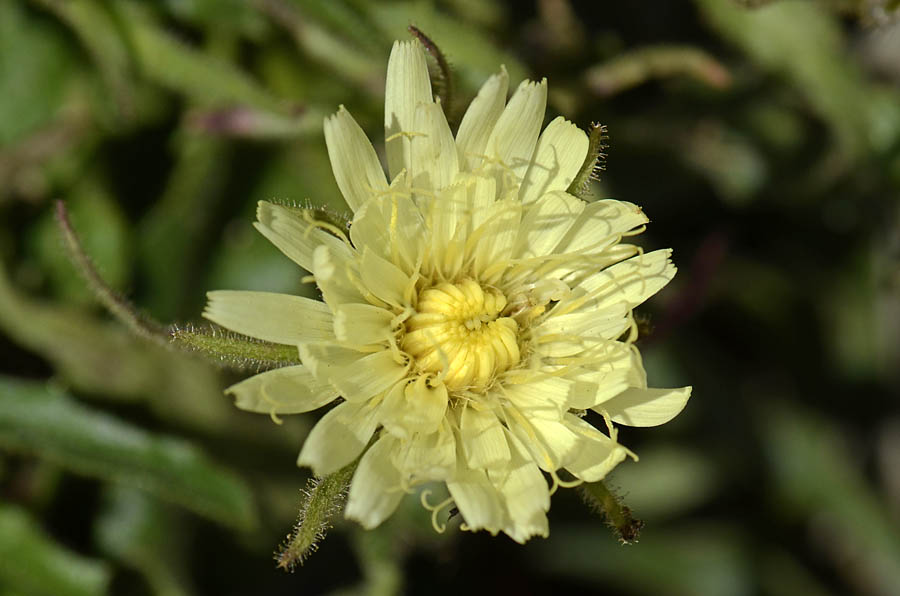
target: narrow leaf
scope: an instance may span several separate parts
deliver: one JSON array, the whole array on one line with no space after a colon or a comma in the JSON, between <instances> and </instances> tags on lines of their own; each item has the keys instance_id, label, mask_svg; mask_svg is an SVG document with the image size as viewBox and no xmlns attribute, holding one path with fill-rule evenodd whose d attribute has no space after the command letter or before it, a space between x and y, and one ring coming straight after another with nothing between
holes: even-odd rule
<instances>
[{"instance_id":1,"label":"narrow leaf","mask_svg":"<svg viewBox=\"0 0 900 596\"><path fill-rule=\"evenodd\" d=\"M36 4L53 13L73 31L97 67L108 89L112 105L118 116L130 119L134 114L136 100L132 77L132 67L127 45L113 18L102 2L91 0L75 0L64 2L49 0L32 0Z\"/></svg>"},{"instance_id":2,"label":"narrow leaf","mask_svg":"<svg viewBox=\"0 0 900 596\"><path fill-rule=\"evenodd\" d=\"M231 166L229 148L223 140L200 135L175 135L172 150L174 164L159 198L141 219L136 238L141 263L143 294L142 305L159 320L168 321L177 319L194 310L192 298L202 294L203 288L202 276L197 274L202 265L205 252L218 230L215 214L220 212Z\"/></svg>"},{"instance_id":3,"label":"narrow leaf","mask_svg":"<svg viewBox=\"0 0 900 596\"><path fill-rule=\"evenodd\" d=\"M878 493L874 490L861 470L860 460L847 445L840 424L826 419L816 413L789 406L785 403L773 403L760 408L758 419L759 430L767 437L765 448L769 465L772 471L769 490L779 505L779 514L802 517L810 524L820 524L834 539L821 548L836 561L844 561L850 552L859 553L852 569L838 566L850 584L855 584L858 592L868 591L874 594L892 594L900 583L900 524L890 515Z\"/></svg>"},{"instance_id":4,"label":"narrow leaf","mask_svg":"<svg viewBox=\"0 0 900 596\"><path fill-rule=\"evenodd\" d=\"M45 535L27 512L17 507L0 503L0 585L5 593L45 595L90 596L107 594L111 573L109 567L103 562L85 558L67 550Z\"/></svg>"},{"instance_id":5,"label":"narrow leaf","mask_svg":"<svg viewBox=\"0 0 900 596\"><path fill-rule=\"evenodd\" d=\"M204 105L227 104L240 104L254 107L261 110L279 112L283 110L282 102L251 77L224 60L219 60L179 40L142 18L130 14L124 21L130 25L129 33L138 66L143 75L157 84L196 100Z\"/></svg>"},{"instance_id":6,"label":"narrow leaf","mask_svg":"<svg viewBox=\"0 0 900 596\"><path fill-rule=\"evenodd\" d=\"M189 543L183 518L175 509L136 489L119 485L111 487L106 491L103 510L94 527L95 540L106 555L141 573L157 596L185 596L190 593L186 579L189 575Z\"/></svg>"},{"instance_id":7,"label":"narrow leaf","mask_svg":"<svg viewBox=\"0 0 900 596\"><path fill-rule=\"evenodd\" d=\"M221 523L241 529L251 528L257 520L249 489L237 476L213 463L198 449L182 441L155 435L82 405L60 391L45 384L20 381L7 377L0 378L0 447L39 456L77 473L137 487Z\"/></svg>"},{"instance_id":8,"label":"narrow leaf","mask_svg":"<svg viewBox=\"0 0 900 596\"><path fill-rule=\"evenodd\" d=\"M300 51L306 56L336 76L355 84L363 90L379 96L384 88L378 59L382 57L357 49L356 40L346 39L337 35L327 27L320 24L313 18L314 6L306 6L310 3L289 2L285 0L257 0L253 3L260 12L290 33Z\"/></svg>"},{"instance_id":9,"label":"narrow leaf","mask_svg":"<svg viewBox=\"0 0 900 596\"><path fill-rule=\"evenodd\" d=\"M744 10L738 3L719 0L694 0L700 15L721 38L737 47L762 70L779 76L798 93L804 96L810 106L830 127L835 137L849 158L861 158L873 149L886 149L896 137L900 123L900 110L895 95L884 93L866 77L845 36L843 20L824 2L773 2L761 10Z\"/></svg>"},{"instance_id":10,"label":"narrow leaf","mask_svg":"<svg viewBox=\"0 0 900 596\"><path fill-rule=\"evenodd\" d=\"M727 88L731 82L731 76L726 67L708 53L696 47L676 45L659 45L639 48L622 54L613 59L595 66L587 70L584 76L584 80L590 90L602 97L610 97L654 79L684 76L689 77L712 88L719 89Z\"/></svg>"}]
</instances>

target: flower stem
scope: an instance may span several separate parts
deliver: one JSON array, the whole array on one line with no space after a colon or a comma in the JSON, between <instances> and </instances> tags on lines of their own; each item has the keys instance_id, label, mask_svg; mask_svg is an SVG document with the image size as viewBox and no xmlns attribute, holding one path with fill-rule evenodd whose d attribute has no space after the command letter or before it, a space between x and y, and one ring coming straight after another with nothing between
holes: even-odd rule
<instances>
[{"instance_id":1,"label":"flower stem","mask_svg":"<svg viewBox=\"0 0 900 596\"><path fill-rule=\"evenodd\" d=\"M422 44L427 52L434 58L437 63L439 71L437 94L441 102L443 109L449 120L453 121L453 115L455 114L453 102L454 98L454 89L452 71L450 65L445 56L434 41L418 28L413 25L409 25L408 30L412 36L419 40Z\"/></svg>"},{"instance_id":2,"label":"flower stem","mask_svg":"<svg viewBox=\"0 0 900 596\"><path fill-rule=\"evenodd\" d=\"M201 327L189 325L172 325L168 330L172 342L182 349L198 353L220 364L234 369L262 371L284 366L300 364L297 348L293 346L275 344L240 335L215 326Z\"/></svg>"},{"instance_id":3,"label":"flower stem","mask_svg":"<svg viewBox=\"0 0 900 596\"><path fill-rule=\"evenodd\" d=\"M607 523L622 544L632 544L638 541L640 531L644 525L642 521L633 517L630 509L622 503L621 499L608 488L602 481L591 483L586 483L580 486L579 492L584 502L596 511L604 516Z\"/></svg>"},{"instance_id":4,"label":"flower stem","mask_svg":"<svg viewBox=\"0 0 900 596\"><path fill-rule=\"evenodd\" d=\"M126 298L111 288L99 273L91 258L86 252L71 222L65 203L59 199L56 204L56 216L69 257L100 303L112 314L138 336L162 345L168 345L168 337L164 326L140 313Z\"/></svg>"},{"instance_id":5,"label":"flower stem","mask_svg":"<svg viewBox=\"0 0 900 596\"><path fill-rule=\"evenodd\" d=\"M331 518L343 509L349 485L357 465L357 460L334 473L321 478L311 478L303 492L303 498L294 531L280 549L275 558L278 567L287 571L293 571L297 564L302 564L308 556L314 552L331 527Z\"/></svg>"},{"instance_id":6,"label":"flower stem","mask_svg":"<svg viewBox=\"0 0 900 596\"><path fill-rule=\"evenodd\" d=\"M607 156L605 151L608 147L607 127L598 123L592 123L589 135L589 148L581 168L568 188L568 192L584 200L590 191L589 185L591 180L599 180L599 172L605 170L605 161Z\"/></svg>"},{"instance_id":7,"label":"flower stem","mask_svg":"<svg viewBox=\"0 0 900 596\"><path fill-rule=\"evenodd\" d=\"M217 363L231 368L264 370L299 363L299 358L295 347L279 345L252 339L216 328L199 328L192 325L173 325L168 328L139 312L135 306L108 285L85 250L73 226L64 202L58 201L56 207L56 215L69 257L100 303L112 314L138 336L158 344L200 354Z\"/></svg>"}]
</instances>

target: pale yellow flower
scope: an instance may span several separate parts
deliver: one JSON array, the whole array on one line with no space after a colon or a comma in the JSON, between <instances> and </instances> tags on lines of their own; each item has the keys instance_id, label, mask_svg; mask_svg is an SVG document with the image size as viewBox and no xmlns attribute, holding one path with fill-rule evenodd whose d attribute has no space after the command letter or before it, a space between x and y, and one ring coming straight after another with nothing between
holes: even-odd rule
<instances>
[{"instance_id":1,"label":"pale yellow flower","mask_svg":"<svg viewBox=\"0 0 900 596\"><path fill-rule=\"evenodd\" d=\"M546 101L546 82L523 81L507 103L508 78L504 69L487 80L467 110L455 138L432 92L422 47L416 42L395 42L387 71L385 122L389 179L365 134L344 107L325 121L325 139L337 184L354 215L348 233L305 216L302 211L261 202L256 228L297 264L311 272L324 300L255 292L211 291L205 317L232 330L275 343L297 345L302 364L262 373L229 388L241 408L275 415L308 412L343 397L313 428L297 460L318 475L331 474L363 454L351 484L346 515L371 529L390 516L405 493L426 482L444 482L468 530L502 531L520 543L535 535L546 536L551 492L563 483L599 481L630 452L617 443L614 423L649 427L668 421L684 408L691 389L648 389L635 338L632 309L662 288L675 274L668 249L645 253L621 240L642 230L647 218L636 205L611 199L587 203L565 192L587 157L588 139L582 130L560 117L541 130ZM590 424L595 417L607 433Z\"/></svg>"}]
</instances>

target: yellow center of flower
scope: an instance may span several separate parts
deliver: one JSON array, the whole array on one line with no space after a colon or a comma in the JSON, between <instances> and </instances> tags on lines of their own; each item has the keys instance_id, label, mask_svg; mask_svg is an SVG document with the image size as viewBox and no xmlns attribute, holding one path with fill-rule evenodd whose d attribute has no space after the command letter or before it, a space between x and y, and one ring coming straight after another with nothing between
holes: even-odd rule
<instances>
[{"instance_id":1,"label":"yellow center of flower","mask_svg":"<svg viewBox=\"0 0 900 596\"><path fill-rule=\"evenodd\" d=\"M520 355L517 339L518 326L515 320L500 315L507 304L506 296L492 288L484 288L474 280L465 280L455 284L445 283L422 290L418 297L417 312L406 321L406 332L401 343L402 349L415 358L418 368L442 376L448 390L483 390L497 374L506 370L518 363Z\"/></svg>"}]
</instances>

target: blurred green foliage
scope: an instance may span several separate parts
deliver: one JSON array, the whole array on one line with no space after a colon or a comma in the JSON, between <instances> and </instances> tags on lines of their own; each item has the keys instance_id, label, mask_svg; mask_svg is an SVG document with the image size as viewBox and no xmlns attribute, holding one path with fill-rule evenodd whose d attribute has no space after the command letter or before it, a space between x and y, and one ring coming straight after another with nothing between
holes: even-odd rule
<instances>
[{"instance_id":1,"label":"blurred green foliage","mask_svg":"<svg viewBox=\"0 0 900 596\"><path fill-rule=\"evenodd\" d=\"M106 415L94 412L43 384L32 384L0 378L0 389L4 396L0 409L0 445L8 451L39 455L48 461L73 472L138 487L158 497L178 503L198 513L239 529L251 527L256 520L247 488L235 477L210 465L193 447L167 438L155 437Z\"/></svg>"},{"instance_id":2,"label":"blurred green foliage","mask_svg":"<svg viewBox=\"0 0 900 596\"><path fill-rule=\"evenodd\" d=\"M26 594L58 595L65 594L74 596L104 594L109 584L111 573L109 565L74 554L43 534L36 521L29 516L27 512L16 506L3 504L0 508L0 556L0 581L5 588L11 588Z\"/></svg>"},{"instance_id":3,"label":"blurred green foliage","mask_svg":"<svg viewBox=\"0 0 900 596\"><path fill-rule=\"evenodd\" d=\"M0 0L0 443L0 594L210 594L542 592L569 590L628 595L892 595L900 591L900 372L900 20L897 3L878 0L692 0L633 3L473 0ZM645 245L672 246L681 271L672 285L642 310L651 331L641 344L650 377L658 386L695 385L685 414L660 430L622 429L621 439L642 457L615 470L610 482L646 525L639 544L624 548L570 490L554 494L550 538L519 547L502 538L460 533L456 520L439 536L414 497L379 531L367 533L340 520L318 552L291 576L277 570L270 554L292 526L308 473L293 466L297 451L316 415L287 417L282 425L235 409L221 390L242 376L132 336L98 307L61 246L52 201L65 199L74 226L107 282L162 323L197 321L207 289L254 289L313 295L301 272L251 228L256 201L266 199L345 210L327 160L320 122L341 103L350 109L381 151L383 78L391 43L413 23L437 43L454 66L456 118L484 79L504 63L514 84L527 76L549 78L549 116L563 114L585 128L595 120L610 126L609 166L592 193L639 203L652 218Z\"/></svg>"}]
</instances>

